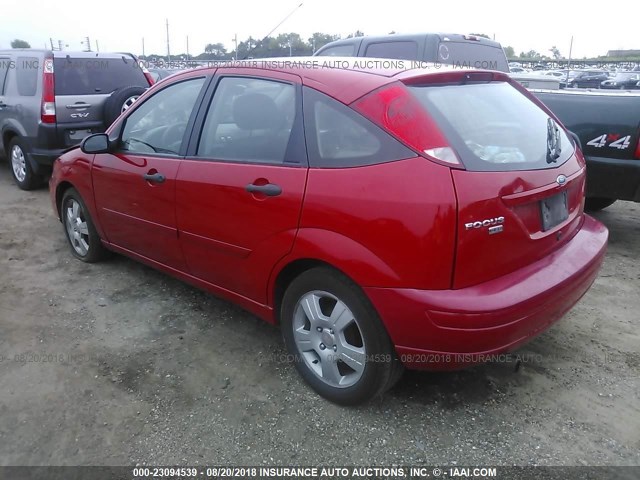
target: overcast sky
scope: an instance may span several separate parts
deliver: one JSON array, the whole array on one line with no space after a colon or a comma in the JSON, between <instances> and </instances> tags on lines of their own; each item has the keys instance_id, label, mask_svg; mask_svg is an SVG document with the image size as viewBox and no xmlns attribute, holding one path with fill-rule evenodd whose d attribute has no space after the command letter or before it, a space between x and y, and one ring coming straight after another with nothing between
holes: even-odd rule
<instances>
[{"instance_id":1,"label":"overcast sky","mask_svg":"<svg viewBox=\"0 0 640 480\"><path fill-rule=\"evenodd\" d=\"M427 32L486 33L504 45L514 46L516 54L533 49L549 56L548 49L555 44L564 56L568 55L570 39L574 35L573 57L605 55L609 49L640 49L639 21L640 7L638 0L619 0L609 5L601 2L562 2L558 0L531 0L524 3L470 0L444 1L420 0L245 0L223 1L170 0L140 1L132 0L82 1L22 0L18 1L0 0L0 48L8 48L11 40L17 38L26 40L34 47L45 47L50 37L63 40L72 49L83 49L82 39L89 34L94 48L97 39L101 51L128 51L141 55L144 36L146 53L166 54L165 18L169 18L171 53L185 53L187 35L191 54L201 53L207 43L223 42L231 51L235 33L241 41L249 36L262 38L299 4L304 3L275 33L296 32L307 38L315 31L345 36L359 29L368 35L378 34Z\"/></svg>"}]
</instances>

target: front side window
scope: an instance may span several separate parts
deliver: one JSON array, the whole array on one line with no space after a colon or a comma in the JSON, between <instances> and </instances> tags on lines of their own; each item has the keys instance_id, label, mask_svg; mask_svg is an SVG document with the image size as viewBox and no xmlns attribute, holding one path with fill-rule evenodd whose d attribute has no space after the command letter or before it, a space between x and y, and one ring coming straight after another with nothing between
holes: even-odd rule
<instances>
[{"instance_id":1,"label":"front side window","mask_svg":"<svg viewBox=\"0 0 640 480\"><path fill-rule=\"evenodd\" d=\"M155 94L149 98L126 118L121 140L121 150L128 152L146 154L156 153L177 155L181 147L186 128L199 94L206 78L198 78L173 84Z\"/></svg>"},{"instance_id":2,"label":"front side window","mask_svg":"<svg viewBox=\"0 0 640 480\"><path fill-rule=\"evenodd\" d=\"M18 89L18 94L21 96L33 96L36 94L39 68L40 63L37 57L18 57L16 61L16 81Z\"/></svg>"},{"instance_id":3,"label":"front side window","mask_svg":"<svg viewBox=\"0 0 640 480\"><path fill-rule=\"evenodd\" d=\"M284 163L296 115L296 88L291 84L275 81L243 77L224 77L219 81L205 120L197 151L197 156L211 159L253 163L271 163L280 164Z\"/></svg>"}]
</instances>

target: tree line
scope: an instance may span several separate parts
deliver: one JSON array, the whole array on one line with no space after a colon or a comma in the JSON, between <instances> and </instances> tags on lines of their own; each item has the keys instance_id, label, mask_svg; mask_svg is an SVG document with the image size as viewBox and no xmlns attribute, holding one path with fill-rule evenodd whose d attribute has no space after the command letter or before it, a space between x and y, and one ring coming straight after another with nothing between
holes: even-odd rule
<instances>
[{"instance_id":1,"label":"tree line","mask_svg":"<svg viewBox=\"0 0 640 480\"><path fill-rule=\"evenodd\" d=\"M309 56L326 44L341 38L339 35L335 35L317 32L305 40L300 34L292 32L280 34L274 37L269 36L262 39L257 39L250 36L246 39L237 43L237 49L228 50L223 43L210 43L204 46L204 52L194 55L185 52L171 55L172 60L196 60L203 61L278 57L295 56ZM567 60L555 45L548 49L549 55L533 50L523 51L516 55L515 49L511 46L504 46L505 55L511 62L520 60L530 62ZM15 38L11 43L11 48L32 48L27 41ZM167 55L155 54L140 56L140 58L153 62L167 59ZM583 57L582 60L593 61L612 60L605 56L591 58ZM640 57L627 57L615 60L626 61L640 61ZM359 30L353 34L349 34L346 38L365 35ZM475 33L471 35L490 38L488 35ZM392 30L389 34L395 34Z\"/></svg>"}]
</instances>

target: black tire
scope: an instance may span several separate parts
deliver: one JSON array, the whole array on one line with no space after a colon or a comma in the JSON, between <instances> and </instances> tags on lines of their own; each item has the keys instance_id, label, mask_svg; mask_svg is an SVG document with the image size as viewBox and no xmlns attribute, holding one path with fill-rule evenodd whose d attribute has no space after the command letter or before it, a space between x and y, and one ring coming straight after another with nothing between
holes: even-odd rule
<instances>
[{"instance_id":1,"label":"black tire","mask_svg":"<svg viewBox=\"0 0 640 480\"><path fill-rule=\"evenodd\" d=\"M105 125L108 128L121 114L126 103L130 100L138 97L144 93L146 89L138 86L127 86L115 90L106 100L104 106L103 114Z\"/></svg>"},{"instance_id":2,"label":"black tire","mask_svg":"<svg viewBox=\"0 0 640 480\"><path fill-rule=\"evenodd\" d=\"M9 144L7 156L9 162L11 174L17 186L24 191L32 190L42 185L43 181L43 177L35 173L31 167L30 158L30 154L23 140L19 137L14 137Z\"/></svg>"},{"instance_id":3,"label":"black tire","mask_svg":"<svg viewBox=\"0 0 640 480\"><path fill-rule=\"evenodd\" d=\"M73 188L69 188L64 194L61 202L60 213L64 231L73 255L80 260L87 263L94 263L104 259L108 255L108 251L104 247L94 225L86 206L79 193ZM74 208L74 204L78 206L78 213L77 218L83 221L86 225L85 233L81 232L81 223L77 223L72 220L69 215L69 210ZM83 246L86 246L86 252L81 251ZM84 243L78 242L81 237Z\"/></svg>"},{"instance_id":4,"label":"black tire","mask_svg":"<svg viewBox=\"0 0 640 480\"><path fill-rule=\"evenodd\" d=\"M289 285L283 297L280 320L284 341L298 371L304 379L317 393L331 401L341 405L355 405L364 403L381 395L393 386L401 376L403 369L388 335L376 311L359 287L341 273L326 267L319 267L304 272ZM338 301L352 313L355 320L345 323L350 326L334 334L333 329L324 328L323 333L316 333L316 327L309 321L309 328L300 327L300 315L309 320L308 315L296 312L304 312L301 300L312 293L327 294L336 298L322 297L329 302L323 308L330 309L335 307ZM359 374L355 371L347 374L356 377L352 384L348 382L343 386L334 386L311 368L312 363L324 373L323 362L335 365L339 375L343 375L341 370L352 370L342 359L341 346L349 342L344 339L348 336L355 339L361 349L364 365ZM323 339L319 347L309 347L306 354L298 348L293 331L302 331ZM327 355L337 361L323 360L322 355ZM322 312L324 320L329 316L329 312ZM330 346L323 349L324 341ZM340 380L348 379L345 374ZM332 306L330 301L337 301ZM318 361L309 360L317 357Z\"/></svg>"},{"instance_id":5,"label":"black tire","mask_svg":"<svg viewBox=\"0 0 640 480\"><path fill-rule=\"evenodd\" d=\"M587 197L585 200L585 210L590 212L594 212L599 211L608 207L617 201L614 199L598 197Z\"/></svg>"}]
</instances>

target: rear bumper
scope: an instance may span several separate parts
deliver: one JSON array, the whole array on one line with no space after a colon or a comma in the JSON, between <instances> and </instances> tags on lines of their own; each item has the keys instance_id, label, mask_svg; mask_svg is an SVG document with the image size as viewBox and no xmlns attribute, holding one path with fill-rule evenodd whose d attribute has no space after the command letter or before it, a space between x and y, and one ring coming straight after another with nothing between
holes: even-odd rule
<instances>
[{"instance_id":1,"label":"rear bumper","mask_svg":"<svg viewBox=\"0 0 640 480\"><path fill-rule=\"evenodd\" d=\"M640 160L626 159L616 159L600 157L587 157L587 180L586 195L590 197L599 197L640 202Z\"/></svg>"},{"instance_id":2,"label":"rear bumper","mask_svg":"<svg viewBox=\"0 0 640 480\"><path fill-rule=\"evenodd\" d=\"M404 289L364 288L382 318L403 364L409 368L420 369L455 369L484 361L487 356L512 350L540 333L562 317L587 291L595 279L605 254L608 234L606 226L587 215L580 230L571 241L550 255L515 272L475 286L457 290L431 291Z\"/></svg>"}]
</instances>

